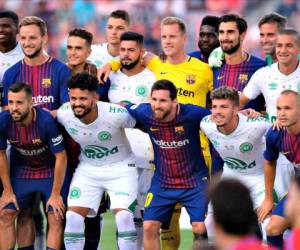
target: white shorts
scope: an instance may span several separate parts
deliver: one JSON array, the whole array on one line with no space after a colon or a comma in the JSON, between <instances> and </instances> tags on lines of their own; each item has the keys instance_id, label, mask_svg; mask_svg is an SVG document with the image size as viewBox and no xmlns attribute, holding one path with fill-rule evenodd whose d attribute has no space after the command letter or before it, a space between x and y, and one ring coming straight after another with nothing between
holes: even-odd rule
<instances>
[{"instance_id":1,"label":"white shorts","mask_svg":"<svg viewBox=\"0 0 300 250\"><path fill-rule=\"evenodd\" d=\"M250 191L251 199L252 197L253 205L254 209L257 209L262 203L265 197L265 185L264 176L263 174L259 175L243 175L225 167L224 168L222 178L226 178L226 177L240 180L243 184L247 186Z\"/></svg>"},{"instance_id":2,"label":"white shorts","mask_svg":"<svg viewBox=\"0 0 300 250\"><path fill-rule=\"evenodd\" d=\"M132 157L131 157L123 161L103 166L99 166L83 163L79 164L73 176L68 197L68 206L70 207L74 206L90 208L88 215L88 217L92 217L96 216L102 196L105 190L109 194L111 203L110 209L114 209L118 208L127 209L133 212L135 211L137 200L137 186L138 176L136 167L132 167Z\"/></svg>"},{"instance_id":3,"label":"white shorts","mask_svg":"<svg viewBox=\"0 0 300 250\"><path fill-rule=\"evenodd\" d=\"M149 162L153 162L154 156L152 144L149 135L145 133L138 129L126 128L125 133L136 161L135 161L138 168L143 168L154 169L153 165Z\"/></svg>"},{"instance_id":4,"label":"white shorts","mask_svg":"<svg viewBox=\"0 0 300 250\"><path fill-rule=\"evenodd\" d=\"M138 203L138 208L139 210L143 210L146 199L147 194L150 187L152 178L155 170L143 168L139 168L137 169L138 173L138 195L137 199Z\"/></svg>"}]
</instances>

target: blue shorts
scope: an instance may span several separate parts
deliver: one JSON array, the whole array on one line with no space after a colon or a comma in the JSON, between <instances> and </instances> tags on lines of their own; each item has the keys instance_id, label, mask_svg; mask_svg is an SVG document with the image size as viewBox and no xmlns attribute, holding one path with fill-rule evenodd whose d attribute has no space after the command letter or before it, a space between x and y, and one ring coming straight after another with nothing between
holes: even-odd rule
<instances>
[{"instance_id":1,"label":"blue shorts","mask_svg":"<svg viewBox=\"0 0 300 250\"><path fill-rule=\"evenodd\" d=\"M284 210L285 203L287 198L287 193L279 202L275 207L272 213L272 215L276 215L278 216L285 217Z\"/></svg>"},{"instance_id":2,"label":"blue shorts","mask_svg":"<svg viewBox=\"0 0 300 250\"><path fill-rule=\"evenodd\" d=\"M53 178L41 179L27 179L15 178L11 177L11 184L18 203L20 209L25 209L33 206L34 200L34 194L38 192L41 194L41 199L45 205L51 194L52 190ZM70 182L70 178L67 173L61 190L61 195L65 204L67 204L67 199ZM16 209L12 202L5 207L7 209ZM51 207L49 207L49 211L53 211Z\"/></svg>"},{"instance_id":3,"label":"blue shorts","mask_svg":"<svg viewBox=\"0 0 300 250\"><path fill-rule=\"evenodd\" d=\"M178 203L182 204L186 208L188 215L189 213L191 223L194 222L203 222L207 211L207 205L208 203L206 195L207 181L202 181L201 185L197 187L184 189L166 188L161 187L157 184L153 182L152 183L146 198L144 216L144 220L150 220L159 221L164 224L169 224L175 205Z\"/></svg>"}]
</instances>

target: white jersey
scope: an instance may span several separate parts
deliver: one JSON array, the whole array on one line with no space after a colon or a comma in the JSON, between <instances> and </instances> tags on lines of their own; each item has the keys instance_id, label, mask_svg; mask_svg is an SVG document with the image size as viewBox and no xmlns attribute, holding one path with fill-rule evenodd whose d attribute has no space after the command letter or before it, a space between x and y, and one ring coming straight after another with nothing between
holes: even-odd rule
<instances>
[{"instance_id":1,"label":"white jersey","mask_svg":"<svg viewBox=\"0 0 300 250\"><path fill-rule=\"evenodd\" d=\"M151 88L153 84L156 80L155 76L149 69L145 68L143 71L135 75L128 76L121 71L113 72L109 75L109 77L111 84L108 94L109 101L113 103L117 103L123 101L128 101L132 103L138 104L148 102L150 101L150 96Z\"/></svg>"},{"instance_id":2,"label":"white jersey","mask_svg":"<svg viewBox=\"0 0 300 250\"><path fill-rule=\"evenodd\" d=\"M263 153L265 148L265 144L262 138L270 126L266 119L261 117L255 118L249 118L239 113L239 122L237 127L231 134L227 135L219 132L215 123L211 119L210 115L205 117L201 122L201 129L209 139L224 161L224 171L233 172L245 175L263 175L263 161L264 163Z\"/></svg>"},{"instance_id":3,"label":"white jersey","mask_svg":"<svg viewBox=\"0 0 300 250\"><path fill-rule=\"evenodd\" d=\"M4 53L0 52L0 81L2 81L5 71L10 67L16 63L24 58L24 55L20 45L19 46L19 42L16 47L12 50L8 52Z\"/></svg>"},{"instance_id":4,"label":"white jersey","mask_svg":"<svg viewBox=\"0 0 300 250\"><path fill-rule=\"evenodd\" d=\"M101 68L103 65L112 60L119 60L119 56L117 56L115 57L108 53L108 43L101 43L99 44L93 44L91 47L92 52L91 53L87 60L91 61L92 63L96 65L97 68Z\"/></svg>"},{"instance_id":5,"label":"white jersey","mask_svg":"<svg viewBox=\"0 0 300 250\"><path fill-rule=\"evenodd\" d=\"M128 113L126 109L116 104L100 102L97 103L98 111L98 116L96 120L89 124L85 124L75 117L69 102L62 105L57 112L57 118L59 123L61 123L69 134L81 147L80 162L94 165L101 166L121 161L129 157L132 153L128 142L126 138L124 128L131 128L135 126L136 121Z\"/></svg>"},{"instance_id":6,"label":"white jersey","mask_svg":"<svg viewBox=\"0 0 300 250\"><path fill-rule=\"evenodd\" d=\"M109 77L111 84L108 94L109 101L113 103L117 103L123 101L128 101L132 103L138 104L148 102L150 101L150 96L151 88L153 84L156 80L155 76L149 69L145 68L143 71L135 75L128 76L121 71L112 72ZM126 129L126 135L129 141L132 151L134 154L136 159L136 163L139 168L143 168L152 169L152 167L148 162L154 159L153 153L152 144L148 134L141 131L137 129Z\"/></svg>"},{"instance_id":7,"label":"white jersey","mask_svg":"<svg viewBox=\"0 0 300 250\"><path fill-rule=\"evenodd\" d=\"M266 105L266 109L268 116L269 121L274 122L276 119L276 105L277 99L282 91L290 89L296 91L300 93L300 63L296 70L290 74L286 75L280 72L278 66L278 62L271 65L264 67L260 69L255 72L246 86L243 91L244 95L249 99L255 99L258 95L262 93L265 99Z\"/></svg>"}]
</instances>

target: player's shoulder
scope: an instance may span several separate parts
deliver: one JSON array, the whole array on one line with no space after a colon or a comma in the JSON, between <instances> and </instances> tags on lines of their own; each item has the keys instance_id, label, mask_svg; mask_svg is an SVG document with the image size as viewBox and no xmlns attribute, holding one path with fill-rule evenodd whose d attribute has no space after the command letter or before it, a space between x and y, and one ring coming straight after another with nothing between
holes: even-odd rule
<instances>
[{"instance_id":1,"label":"player's shoulder","mask_svg":"<svg viewBox=\"0 0 300 250\"><path fill-rule=\"evenodd\" d=\"M249 62L250 60L250 63L255 65L259 67L263 67L268 65L267 64L266 61L260 58L253 55L250 55Z\"/></svg>"},{"instance_id":2,"label":"player's shoulder","mask_svg":"<svg viewBox=\"0 0 300 250\"><path fill-rule=\"evenodd\" d=\"M0 124L3 125L7 123L9 120L10 122L11 117L10 112L8 110L4 110L6 111L0 112Z\"/></svg>"},{"instance_id":3,"label":"player's shoulder","mask_svg":"<svg viewBox=\"0 0 300 250\"><path fill-rule=\"evenodd\" d=\"M48 122L54 122L55 120L49 111L43 109L38 107L34 107L34 108L36 112L36 119L37 119L41 122L43 123L41 124L48 124Z\"/></svg>"},{"instance_id":4,"label":"player's shoulder","mask_svg":"<svg viewBox=\"0 0 300 250\"><path fill-rule=\"evenodd\" d=\"M23 64L23 60L21 60L17 62L8 68L5 72L6 75L11 75L15 76L15 75L19 70Z\"/></svg>"},{"instance_id":5,"label":"player's shoulder","mask_svg":"<svg viewBox=\"0 0 300 250\"><path fill-rule=\"evenodd\" d=\"M187 59L187 64L194 67L195 68L199 70L200 68L200 70L204 70L211 71L211 69L208 64L200 60L199 59L192 56L189 56L188 61Z\"/></svg>"},{"instance_id":6,"label":"player's shoulder","mask_svg":"<svg viewBox=\"0 0 300 250\"><path fill-rule=\"evenodd\" d=\"M254 117L248 117L244 115L239 114L241 115L239 116L243 116L246 123L253 124L269 124L268 120L267 118L262 116Z\"/></svg>"},{"instance_id":7,"label":"player's shoulder","mask_svg":"<svg viewBox=\"0 0 300 250\"><path fill-rule=\"evenodd\" d=\"M200 50L196 50L196 51L189 52L188 55L192 57L196 58L200 60L201 54Z\"/></svg>"},{"instance_id":8,"label":"player's shoulder","mask_svg":"<svg viewBox=\"0 0 300 250\"><path fill-rule=\"evenodd\" d=\"M203 107L197 105L191 104L179 104L180 111L186 118L190 118L192 119L200 116L204 117L210 114L210 111L207 109Z\"/></svg>"},{"instance_id":9,"label":"player's shoulder","mask_svg":"<svg viewBox=\"0 0 300 250\"><path fill-rule=\"evenodd\" d=\"M282 129L273 129L271 126L268 130L266 137L267 142L268 142L272 144L274 144L282 137L283 131Z\"/></svg>"},{"instance_id":10,"label":"player's shoulder","mask_svg":"<svg viewBox=\"0 0 300 250\"><path fill-rule=\"evenodd\" d=\"M67 65L59 60L53 57L52 57L49 62L53 67L59 70L65 70L69 72L70 72L70 71Z\"/></svg>"},{"instance_id":11,"label":"player's shoulder","mask_svg":"<svg viewBox=\"0 0 300 250\"><path fill-rule=\"evenodd\" d=\"M65 102L67 103L62 104L57 111L57 118L59 122L60 120L60 122L64 120L69 119L70 116L73 116L73 112L71 107L70 102Z\"/></svg>"},{"instance_id":12,"label":"player's shoulder","mask_svg":"<svg viewBox=\"0 0 300 250\"><path fill-rule=\"evenodd\" d=\"M128 113L127 109L118 104L106 102L98 101L97 104L99 110L104 114L112 116L119 116L124 114L126 115Z\"/></svg>"}]
</instances>

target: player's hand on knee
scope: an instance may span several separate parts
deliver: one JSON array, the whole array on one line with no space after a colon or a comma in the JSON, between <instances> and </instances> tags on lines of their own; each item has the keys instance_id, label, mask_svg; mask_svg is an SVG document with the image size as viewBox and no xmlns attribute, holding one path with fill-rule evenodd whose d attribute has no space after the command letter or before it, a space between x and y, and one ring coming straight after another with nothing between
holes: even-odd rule
<instances>
[{"instance_id":1,"label":"player's hand on knee","mask_svg":"<svg viewBox=\"0 0 300 250\"><path fill-rule=\"evenodd\" d=\"M264 200L261 205L257 210L258 220L261 224L262 223L266 217L270 214L274 206L274 203L272 199L264 199Z\"/></svg>"},{"instance_id":2,"label":"player's hand on knee","mask_svg":"<svg viewBox=\"0 0 300 250\"><path fill-rule=\"evenodd\" d=\"M16 197L12 190L10 191L4 190L0 199L0 210L1 210L6 206L11 203L13 203L16 209L19 210L18 204L16 198Z\"/></svg>"},{"instance_id":3,"label":"player's hand on knee","mask_svg":"<svg viewBox=\"0 0 300 250\"><path fill-rule=\"evenodd\" d=\"M51 194L48 201L47 200L46 209L47 213L49 211L49 207L52 207L54 215L57 220L65 218L64 217L66 208L62 198L61 195L59 195Z\"/></svg>"}]
</instances>

